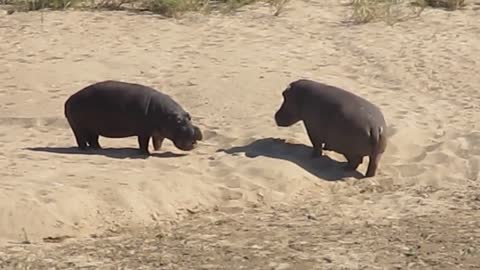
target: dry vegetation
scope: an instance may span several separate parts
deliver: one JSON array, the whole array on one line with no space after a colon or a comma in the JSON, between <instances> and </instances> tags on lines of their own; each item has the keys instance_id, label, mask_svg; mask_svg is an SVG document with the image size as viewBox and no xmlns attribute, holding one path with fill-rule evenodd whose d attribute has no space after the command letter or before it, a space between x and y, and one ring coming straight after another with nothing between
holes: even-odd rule
<instances>
[{"instance_id":1,"label":"dry vegetation","mask_svg":"<svg viewBox=\"0 0 480 270\"><path fill-rule=\"evenodd\" d=\"M201 12L208 12L214 10L224 12L228 12L233 11L243 6L256 2L262 1L268 3L274 10L273 15L278 16L290 0L97 0L4 0L2 4L7 4L13 7L9 12L20 11L28 11L44 9L51 9L60 10L70 8L97 9L107 9L111 10L128 9L153 12L159 14L169 17L177 17L186 12L192 11ZM442 8L449 10L456 10L466 5L465 0L352 0L349 4L353 9L352 20L357 23L365 23L377 20L384 20L390 24L407 19L413 16L419 16L422 11L427 7Z\"/></svg>"},{"instance_id":2,"label":"dry vegetation","mask_svg":"<svg viewBox=\"0 0 480 270\"><path fill-rule=\"evenodd\" d=\"M423 10L427 7L440 8L444 8L448 10L455 10L465 6L466 4L464 0L353 0L349 3L353 9L353 14L352 19L357 23L365 23L381 19L390 24L420 15Z\"/></svg>"},{"instance_id":3,"label":"dry vegetation","mask_svg":"<svg viewBox=\"0 0 480 270\"><path fill-rule=\"evenodd\" d=\"M167 17L177 17L182 15L183 13L192 11L197 12L207 12L212 11L229 12L254 2L260 2L257 0L97 0L99 1L91 0L7 0L2 3L11 6L10 13L17 11L29 11L46 9L59 10L64 10L68 8L85 9L129 10L140 11L147 11L163 15ZM273 15L277 16L289 0L259 0L270 4L275 11Z\"/></svg>"},{"instance_id":4,"label":"dry vegetation","mask_svg":"<svg viewBox=\"0 0 480 270\"><path fill-rule=\"evenodd\" d=\"M477 269L480 262L480 243L478 238L480 222L472 211L456 210L457 220L455 224L449 222L449 217L441 215L429 216L421 215L405 219L374 222L363 216L350 221L336 211L335 205L328 206L318 200L305 202L294 206L279 206L268 209L250 209L247 213L229 215L207 212L196 213L168 229L160 228L147 228L143 230L112 232L106 235L95 235L88 239L52 239L47 241L51 246L33 245L11 245L0 249L0 269L184 269L279 269L384 269L388 265L388 269Z\"/></svg>"}]
</instances>

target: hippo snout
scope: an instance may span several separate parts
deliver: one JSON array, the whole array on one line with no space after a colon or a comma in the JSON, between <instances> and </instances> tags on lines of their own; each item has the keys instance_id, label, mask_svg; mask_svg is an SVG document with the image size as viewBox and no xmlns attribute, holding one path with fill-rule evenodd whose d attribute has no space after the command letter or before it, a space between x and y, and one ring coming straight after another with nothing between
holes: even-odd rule
<instances>
[{"instance_id":1,"label":"hippo snout","mask_svg":"<svg viewBox=\"0 0 480 270\"><path fill-rule=\"evenodd\" d=\"M279 126L285 126L284 121L281 120L283 120L280 114L280 111L277 111L274 116L275 121L278 127Z\"/></svg>"},{"instance_id":2,"label":"hippo snout","mask_svg":"<svg viewBox=\"0 0 480 270\"><path fill-rule=\"evenodd\" d=\"M194 149L197 145L197 141L199 141L203 139L203 135L201 131L197 126L192 125L190 126L184 126L180 128L180 131L173 140L174 145L179 149L185 151L190 151Z\"/></svg>"},{"instance_id":3,"label":"hippo snout","mask_svg":"<svg viewBox=\"0 0 480 270\"><path fill-rule=\"evenodd\" d=\"M199 127L195 126L193 126L194 134L194 139L198 141L204 140L203 139L203 134L200 129Z\"/></svg>"},{"instance_id":4,"label":"hippo snout","mask_svg":"<svg viewBox=\"0 0 480 270\"><path fill-rule=\"evenodd\" d=\"M277 126L282 127L287 127L292 125L299 121L299 119L293 114L289 113L285 110L282 108L281 108L275 113L274 118L277 125Z\"/></svg>"}]
</instances>

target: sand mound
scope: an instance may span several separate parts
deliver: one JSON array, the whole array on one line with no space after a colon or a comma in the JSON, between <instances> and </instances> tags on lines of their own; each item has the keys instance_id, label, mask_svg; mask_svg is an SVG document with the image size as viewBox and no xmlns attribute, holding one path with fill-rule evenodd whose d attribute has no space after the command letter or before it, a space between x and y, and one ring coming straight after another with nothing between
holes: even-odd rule
<instances>
[{"instance_id":1,"label":"sand mound","mask_svg":"<svg viewBox=\"0 0 480 270\"><path fill-rule=\"evenodd\" d=\"M451 194L467 194L478 185L480 162L480 101L478 73L480 63L479 12L470 9L456 13L429 10L420 18L390 28L381 23L362 26L345 26L342 22L349 10L335 1L293 2L281 17L271 17L265 9L244 12L234 16L201 18L201 23L187 19L181 21L161 20L154 16L134 16L121 12L47 12L41 26L39 12L0 15L0 99L0 167L4 168L0 173L0 239L23 240L22 227L32 239L55 235L85 235L124 225L151 224L217 205L220 211L239 212L248 207L294 200L308 193L317 196L329 204L342 200L337 209L347 216L364 215L379 221L387 216L399 218L409 213L428 213L448 208L456 198ZM162 151L147 159L135 157L136 139L99 139L105 150L90 154L80 154L75 149L75 142L63 116L63 103L68 96L88 84L104 79L118 79L150 85L170 94L190 112L205 134L205 141L193 152L183 153L166 142ZM368 98L383 109L391 131L390 144L375 178L360 181L341 171L343 157L329 152L331 160L309 160L310 144L301 124L288 129L275 127L273 116L281 101L281 92L289 82L300 78L311 78L344 87ZM365 173L365 162L358 170Z\"/></svg>"}]
</instances>

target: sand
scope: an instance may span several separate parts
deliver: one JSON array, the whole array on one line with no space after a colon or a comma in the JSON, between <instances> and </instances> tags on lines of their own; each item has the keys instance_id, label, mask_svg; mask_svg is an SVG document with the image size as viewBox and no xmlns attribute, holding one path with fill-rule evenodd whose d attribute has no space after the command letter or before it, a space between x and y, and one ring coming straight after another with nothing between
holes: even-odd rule
<instances>
[{"instance_id":1,"label":"sand","mask_svg":"<svg viewBox=\"0 0 480 270\"><path fill-rule=\"evenodd\" d=\"M118 12L55 11L43 12L43 23L40 12L0 14L0 169L0 240L5 246L27 240L42 246L42 238L68 236L79 239L110 232L178 221L199 211L217 210L215 215L242 215L254 209L267 209L280 203L292 211L313 197L319 204L310 204L327 221L337 220L339 228L356 220L378 225L387 220L415 222L416 217L422 217L425 225L441 218L441 227L455 231L457 220L477 221L480 217L480 11L471 3L465 10L454 12L428 9L419 17L390 27L381 22L355 26L343 23L350 13L349 7L330 1L291 2L279 17L273 17L268 7L256 5L234 15L189 15L180 20ZM192 152L182 152L166 141L161 151L146 159L135 155L137 138L114 139L101 138L100 142L106 149L89 155L76 151L74 138L63 115L63 104L67 97L88 84L105 79L115 79L146 84L171 95L187 110L204 133L205 140ZM310 143L301 123L289 128L277 128L272 117L282 102L281 92L290 82L300 78L310 78L343 87L372 101L382 109L389 126L389 144L375 178L358 179L342 170L343 156L327 151L328 159L309 160ZM325 230L320 223L311 227L311 235ZM466 233L478 241L480 233L469 228ZM367 165L365 161L358 170L363 175ZM385 235L393 234L396 230L386 230Z\"/></svg>"}]
</instances>

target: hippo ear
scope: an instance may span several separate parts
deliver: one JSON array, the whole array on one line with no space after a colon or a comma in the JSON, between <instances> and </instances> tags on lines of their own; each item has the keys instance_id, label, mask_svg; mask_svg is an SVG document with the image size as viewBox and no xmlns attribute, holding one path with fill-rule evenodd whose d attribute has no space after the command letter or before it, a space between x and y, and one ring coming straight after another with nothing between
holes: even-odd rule
<instances>
[{"instance_id":1,"label":"hippo ear","mask_svg":"<svg viewBox=\"0 0 480 270\"><path fill-rule=\"evenodd\" d=\"M288 95L290 91L289 91L291 88L292 87L291 84L289 84L286 89L285 88L282 92L282 96L285 98L287 98L287 94Z\"/></svg>"}]
</instances>

